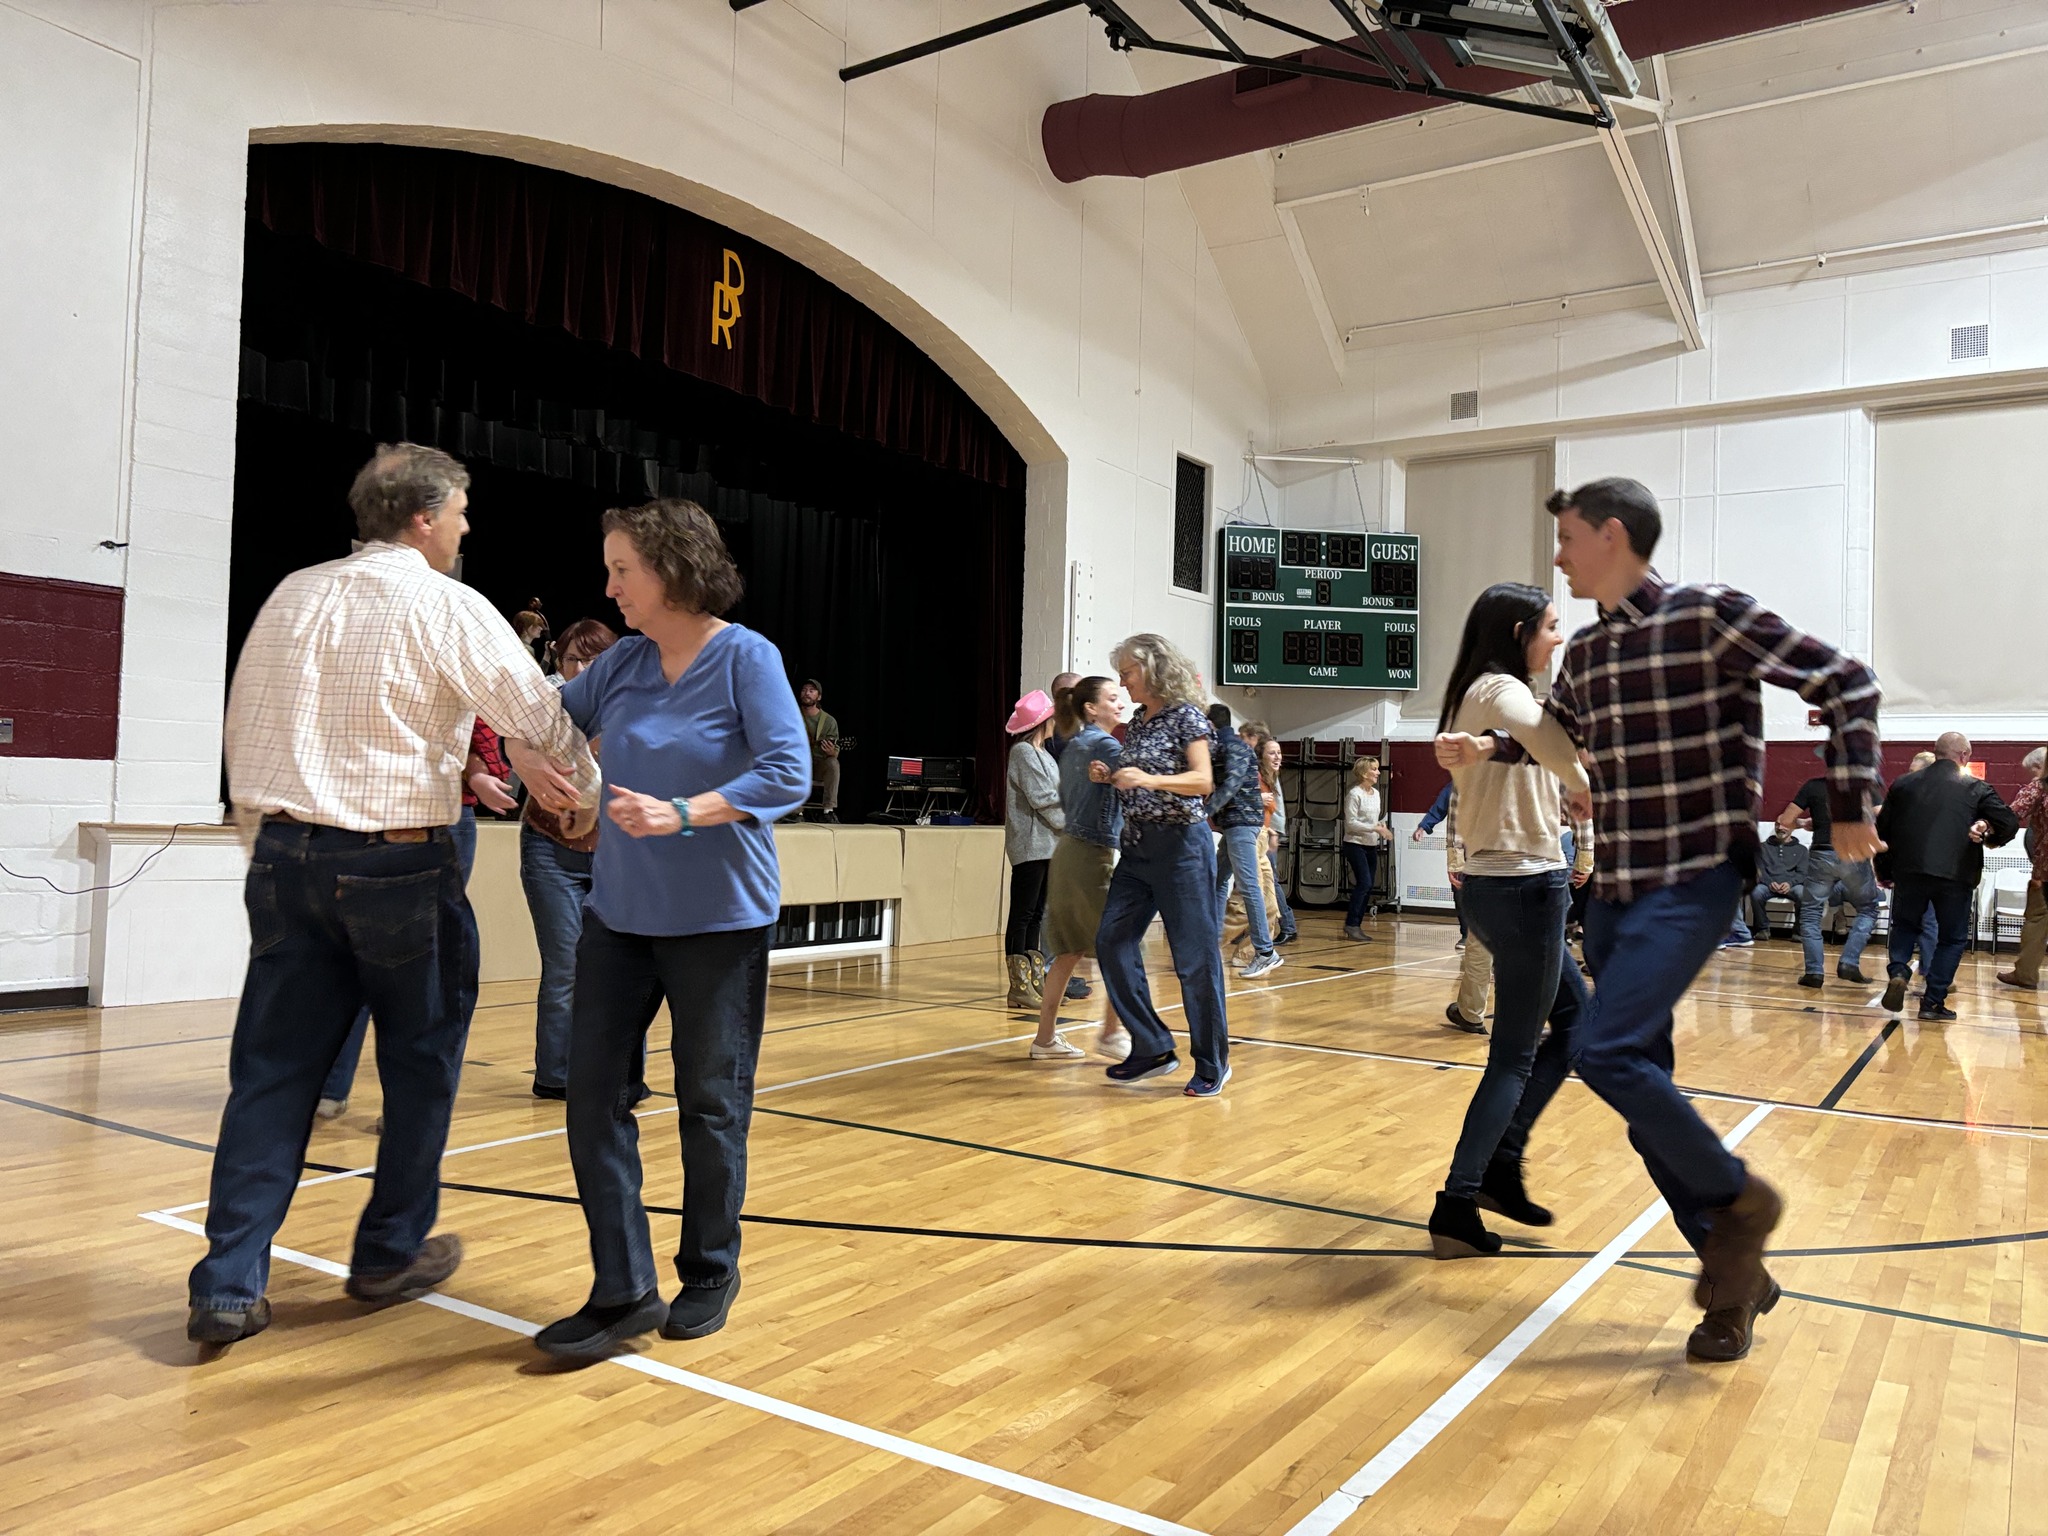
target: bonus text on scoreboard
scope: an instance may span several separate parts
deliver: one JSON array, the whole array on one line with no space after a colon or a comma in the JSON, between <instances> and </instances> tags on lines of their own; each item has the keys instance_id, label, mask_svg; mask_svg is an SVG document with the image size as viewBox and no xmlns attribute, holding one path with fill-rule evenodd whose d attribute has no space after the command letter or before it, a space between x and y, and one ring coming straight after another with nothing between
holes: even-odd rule
<instances>
[{"instance_id":1,"label":"bonus text on scoreboard","mask_svg":"<svg viewBox=\"0 0 2048 1536\"><path fill-rule=\"evenodd\" d=\"M1232 686L1323 687L1404 691L1418 688L1419 590L1419 538L1413 535L1268 528L1227 527L1218 533L1224 599L1219 605L1217 678Z\"/></svg>"}]
</instances>

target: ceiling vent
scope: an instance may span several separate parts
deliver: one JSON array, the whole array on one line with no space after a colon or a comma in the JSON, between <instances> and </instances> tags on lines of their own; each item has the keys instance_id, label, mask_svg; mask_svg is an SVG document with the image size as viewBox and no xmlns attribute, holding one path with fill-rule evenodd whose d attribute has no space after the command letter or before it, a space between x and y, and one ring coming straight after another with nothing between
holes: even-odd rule
<instances>
[{"instance_id":1,"label":"ceiling vent","mask_svg":"<svg viewBox=\"0 0 2048 1536\"><path fill-rule=\"evenodd\" d=\"M1450 420L1455 421L1477 420L1479 413L1478 392L1474 390L1452 392L1450 398Z\"/></svg>"},{"instance_id":2,"label":"ceiling vent","mask_svg":"<svg viewBox=\"0 0 2048 1536\"><path fill-rule=\"evenodd\" d=\"M1950 361L1956 361L1988 357L1988 324L1953 327L1949 333Z\"/></svg>"}]
</instances>

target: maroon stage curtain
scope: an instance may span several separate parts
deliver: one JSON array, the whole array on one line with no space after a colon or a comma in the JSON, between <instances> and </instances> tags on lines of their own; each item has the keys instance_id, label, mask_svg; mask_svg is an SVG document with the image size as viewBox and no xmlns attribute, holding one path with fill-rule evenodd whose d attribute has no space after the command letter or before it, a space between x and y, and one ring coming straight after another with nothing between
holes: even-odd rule
<instances>
[{"instance_id":1,"label":"maroon stage curtain","mask_svg":"<svg viewBox=\"0 0 2048 1536\"><path fill-rule=\"evenodd\" d=\"M369 144L253 145L250 154L249 215L270 227L499 308L532 324L555 327L749 396L796 415L1000 487L1022 487L1024 463L991 421L941 368L880 317L796 261L716 224L658 200L561 172L459 151Z\"/></svg>"}]
</instances>

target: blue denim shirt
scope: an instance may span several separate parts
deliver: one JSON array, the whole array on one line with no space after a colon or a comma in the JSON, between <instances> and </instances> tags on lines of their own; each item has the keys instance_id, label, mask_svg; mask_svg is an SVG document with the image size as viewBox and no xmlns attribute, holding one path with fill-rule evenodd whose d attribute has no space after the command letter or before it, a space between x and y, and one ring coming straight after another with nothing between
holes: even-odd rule
<instances>
[{"instance_id":1,"label":"blue denim shirt","mask_svg":"<svg viewBox=\"0 0 2048 1536\"><path fill-rule=\"evenodd\" d=\"M1219 759L1213 766L1215 785L1208 803L1210 816L1219 828L1258 826L1264 823L1264 810L1256 754L1235 733L1223 733L1216 751Z\"/></svg>"},{"instance_id":2,"label":"blue denim shirt","mask_svg":"<svg viewBox=\"0 0 2048 1536\"><path fill-rule=\"evenodd\" d=\"M1121 747L1114 737L1095 725L1086 725L1068 740L1058 760L1061 804L1065 815L1065 834L1095 846L1115 848L1119 845L1123 815L1120 795L1110 785L1092 783L1089 776L1090 761L1101 760L1114 770L1120 763Z\"/></svg>"}]
</instances>

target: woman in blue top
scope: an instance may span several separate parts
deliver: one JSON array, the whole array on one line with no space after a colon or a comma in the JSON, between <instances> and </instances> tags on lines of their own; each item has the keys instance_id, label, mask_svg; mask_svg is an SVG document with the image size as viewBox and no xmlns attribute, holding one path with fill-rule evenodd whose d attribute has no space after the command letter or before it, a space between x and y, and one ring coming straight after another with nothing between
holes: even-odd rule
<instances>
[{"instance_id":1,"label":"woman in blue top","mask_svg":"<svg viewBox=\"0 0 2048 1536\"><path fill-rule=\"evenodd\" d=\"M1123 814L1122 853L1110 886L1097 939L1097 951L1110 1003L1131 1034L1131 1054L1106 1072L1114 1081L1133 1082L1173 1071L1179 1066L1171 1035L1154 1006L1143 968L1142 944L1154 914L1162 917L1182 992L1195 1072L1184 1092L1191 1097L1215 1096L1230 1076L1213 838L1206 824L1206 798L1213 790L1212 725L1199 705L1200 679L1188 658L1160 635L1139 633L1125 640L1111 653L1121 684L1140 709L1127 730L1117 767L1100 758L1089 761L1090 778L1119 789Z\"/></svg>"},{"instance_id":2,"label":"woman in blue top","mask_svg":"<svg viewBox=\"0 0 2048 1536\"><path fill-rule=\"evenodd\" d=\"M1108 677L1094 676L1058 691L1055 719L1057 734L1075 751L1058 759L1059 795L1065 822L1049 864L1045 941L1052 958L1043 988L1039 1026L1030 1053L1033 1060L1082 1058L1086 1053L1065 1041L1056 1028L1059 1005L1065 1000L1068 981L1081 959L1095 957L1097 933L1110 884L1121 827L1121 810L1116 790L1090 779L1090 761L1117 764L1121 748L1107 728L1118 722L1117 685ZM1106 1050L1128 1041L1112 1006L1103 1024L1102 1042Z\"/></svg>"},{"instance_id":3,"label":"woman in blue top","mask_svg":"<svg viewBox=\"0 0 2048 1536\"><path fill-rule=\"evenodd\" d=\"M762 1035L770 935L780 907L779 865L770 824L802 805L810 787L810 756L803 722L776 647L757 634L717 617L738 602L742 584L712 519L693 502L665 500L603 514L607 591L635 634L603 653L562 689L565 708L588 736L603 736L607 801L577 959L568 1084L568 1142L589 1234L595 1278L587 1305L539 1332L538 1347L560 1357L595 1358L656 1327L668 1338L700 1338L722 1327L735 1294L754 1074ZM660 1299L642 1190L631 1082L650 1024L664 997L669 1005L685 1188L677 1273L683 1287L671 1306Z\"/></svg>"}]
</instances>

